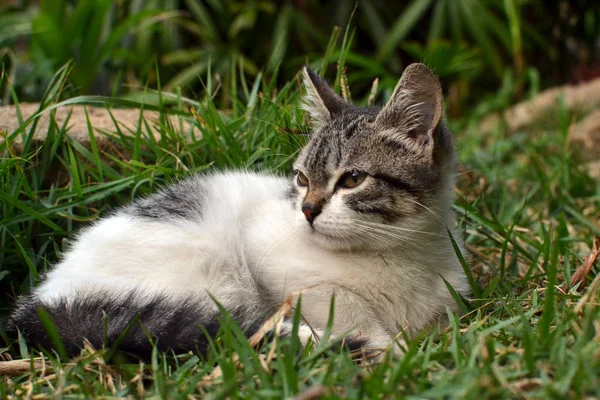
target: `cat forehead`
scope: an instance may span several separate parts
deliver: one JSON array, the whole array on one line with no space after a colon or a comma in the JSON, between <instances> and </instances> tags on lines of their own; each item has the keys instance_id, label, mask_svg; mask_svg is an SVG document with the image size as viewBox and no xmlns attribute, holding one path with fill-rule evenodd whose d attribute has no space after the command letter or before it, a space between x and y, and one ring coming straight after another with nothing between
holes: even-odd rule
<instances>
[{"instance_id":1,"label":"cat forehead","mask_svg":"<svg viewBox=\"0 0 600 400\"><path fill-rule=\"evenodd\" d=\"M340 119L333 121L313 132L311 139L300 155L297 164L302 165L305 170L313 172L326 171L330 170L343 164L347 163L347 155L362 141L362 137L368 136L369 128L365 126L365 120L356 118L345 120Z\"/></svg>"},{"instance_id":2,"label":"cat forehead","mask_svg":"<svg viewBox=\"0 0 600 400\"><path fill-rule=\"evenodd\" d=\"M381 110L381 107L364 107L348 106L341 112L335 115L329 123L324 125L324 127L337 127L347 125L353 122L369 120L376 118L378 114Z\"/></svg>"},{"instance_id":3,"label":"cat forehead","mask_svg":"<svg viewBox=\"0 0 600 400\"><path fill-rule=\"evenodd\" d=\"M332 144L337 146L346 147L351 146L362 138L361 134L368 132L373 132L373 128L369 125L376 119L379 109L377 108L366 108L348 107L348 109L332 118L328 123L324 124L312 132L310 144L318 143L322 145Z\"/></svg>"}]
</instances>

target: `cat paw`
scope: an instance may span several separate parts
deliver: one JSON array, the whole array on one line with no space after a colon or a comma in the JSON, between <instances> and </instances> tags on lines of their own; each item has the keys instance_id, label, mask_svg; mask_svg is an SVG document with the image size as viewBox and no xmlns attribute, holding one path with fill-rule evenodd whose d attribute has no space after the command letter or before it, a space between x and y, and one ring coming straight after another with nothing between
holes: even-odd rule
<instances>
[{"instance_id":1,"label":"cat paw","mask_svg":"<svg viewBox=\"0 0 600 400\"><path fill-rule=\"evenodd\" d=\"M308 324L300 324L298 327L298 336L303 346L305 346L310 342L316 343L324 336L324 331L320 329L311 328ZM291 336L293 328L293 323L290 321L284 321L281 331L281 336Z\"/></svg>"},{"instance_id":2,"label":"cat paw","mask_svg":"<svg viewBox=\"0 0 600 400\"><path fill-rule=\"evenodd\" d=\"M398 357L404 354L405 345L403 340L394 340L388 337L382 338L367 338L363 336L355 335L351 335L343 339L343 345L350 350L351 354L361 363L376 364L382 362L389 354L393 357Z\"/></svg>"}]
</instances>

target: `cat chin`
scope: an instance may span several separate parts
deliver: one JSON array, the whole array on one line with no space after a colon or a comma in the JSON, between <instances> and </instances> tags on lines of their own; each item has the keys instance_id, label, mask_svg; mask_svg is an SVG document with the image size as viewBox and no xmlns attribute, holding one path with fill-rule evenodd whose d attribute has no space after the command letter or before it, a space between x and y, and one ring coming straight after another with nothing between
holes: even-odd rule
<instances>
[{"instance_id":1,"label":"cat chin","mask_svg":"<svg viewBox=\"0 0 600 400\"><path fill-rule=\"evenodd\" d=\"M326 249L331 250L346 250L344 251L352 250L355 246L348 240L317 231L312 231L314 232L310 235L313 242L319 246Z\"/></svg>"},{"instance_id":2,"label":"cat chin","mask_svg":"<svg viewBox=\"0 0 600 400\"><path fill-rule=\"evenodd\" d=\"M337 251L342 250L347 251L355 248L352 242L345 238L333 235L321 229L311 227L306 221L300 221L300 231L304 237L308 245L312 245L327 250L332 250Z\"/></svg>"}]
</instances>

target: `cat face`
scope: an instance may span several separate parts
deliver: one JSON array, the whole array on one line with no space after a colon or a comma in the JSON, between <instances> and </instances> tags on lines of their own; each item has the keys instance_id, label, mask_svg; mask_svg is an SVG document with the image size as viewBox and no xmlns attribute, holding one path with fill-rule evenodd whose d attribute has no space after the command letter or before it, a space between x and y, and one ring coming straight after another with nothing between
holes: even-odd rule
<instances>
[{"instance_id":1,"label":"cat face","mask_svg":"<svg viewBox=\"0 0 600 400\"><path fill-rule=\"evenodd\" d=\"M307 68L303 74L306 88L305 107L310 114L314 127L310 141L300 154L294 165L293 186L294 204L298 212L297 223L318 243L330 248L348 249L359 248L381 248L397 246L407 240L411 230L421 229L437 213L431 208L439 208L439 201L450 197L442 191L448 191L448 181L452 179L453 159L452 143L448 131L439 124L442 105L441 89L437 80L423 64L413 64L406 69L390 100L382 109L354 107L343 100L322 80Z\"/></svg>"}]
</instances>

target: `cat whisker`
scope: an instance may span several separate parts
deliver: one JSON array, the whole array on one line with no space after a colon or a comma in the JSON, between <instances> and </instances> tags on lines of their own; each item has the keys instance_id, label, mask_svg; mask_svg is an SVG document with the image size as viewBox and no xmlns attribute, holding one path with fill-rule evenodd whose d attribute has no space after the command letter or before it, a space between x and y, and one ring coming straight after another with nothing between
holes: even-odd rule
<instances>
[{"instance_id":1,"label":"cat whisker","mask_svg":"<svg viewBox=\"0 0 600 400\"><path fill-rule=\"evenodd\" d=\"M404 238L408 240L415 239L415 235L406 235L409 234L430 234L429 232L407 229L389 229L393 226L390 225L374 223L371 223L363 221L354 221L354 225L357 226L371 229L380 232Z\"/></svg>"},{"instance_id":2,"label":"cat whisker","mask_svg":"<svg viewBox=\"0 0 600 400\"><path fill-rule=\"evenodd\" d=\"M355 236L359 238L363 239L366 237L371 240L377 242L383 242L387 245L394 246L396 246L398 243L391 238L389 238L384 235L378 235L377 232L373 232L368 230L360 229L362 230L357 230Z\"/></svg>"},{"instance_id":3,"label":"cat whisker","mask_svg":"<svg viewBox=\"0 0 600 400\"><path fill-rule=\"evenodd\" d=\"M373 229L375 229L379 232L386 235L395 237L406 241L417 242L421 243L422 239L418 236L422 235L443 238L447 238L447 234L432 232L418 230L377 223L357 220L354 224L361 227L367 227ZM412 233L417 235L412 236L402 235L398 232L407 233Z\"/></svg>"},{"instance_id":4,"label":"cat whisker","mask_svg":"<svg viewBox=\"0 0 600 400\"><path fill-rule=\"evenodd\" d=\"M417 247L418 244L414 238L407 236L403 236L388 230L381 229L380 227L374 226L363 225L355 224L355 227L362 233L367 234L376 240L387 240L388 244L397 245L398 243L392 239Z\"/></svg>"},{"instance_id":5,"label":"cat whisker","mask_svg":"<svg viewBox=\"0 0 600 400\"><path fill-rule=\"evenodd\" d=\"M386 235L395 237L410 243L415 244L420 248L424 240L429 240L431 239L426 239L421 236L406 236L397 234L393 232L387 231L385 229L380 232ZM428 236L438 237L440 238L447 239L447 234L437 234L425 232L421 232L419 233ZM449 241L443 240L445 241L440 241L436 244L438 248L445 247L451 247Z\"/></svg>"},{"instance_id":6,"label":"cat whisker","mask_svg":"<svg viewBox=\"0 0 600 400\"><path fill-rule=\"evenodd\" d=\"M409 238L404 237L397 235L392 234L394 233L378 230L372 229L370 231L364 229L369 229L371 228L363 228L363 232L371 232L376 240L385 240L387 237L387 241L389 244L397 246L400 242L404 244L409 245L415 248L418 248L419 244Z\"/></svg>"},{"instance_id":7,"label":"cat whisker","mask_svg":"<svg viewBox=\"0 0 600 400\"><path fill-rule=\"evenodd\" d=\"M407 197L408 198L404 199L423 208L433 215L435 217L447 227L446 224L446 223L440 215L436 212L430 208L424 205L418 201Z\"/></svg>"},{"instance_id":8,"label":"cat whisker","mask_svg":"<svg viewBox=\"0 0 600 400\"><path fill-rule=\"evenodd\" d=\"M400 231L410 233L422 234L430 236L447 237L447 235L445 234L435 232L418 230L414 229L401 227L393 225L385 224L374 222L358 220L357 219L356 223L374 227L379 227L383 229L396 231Z\"/></svg>"}]
</instances>

